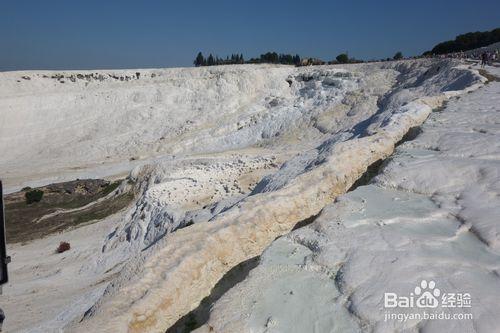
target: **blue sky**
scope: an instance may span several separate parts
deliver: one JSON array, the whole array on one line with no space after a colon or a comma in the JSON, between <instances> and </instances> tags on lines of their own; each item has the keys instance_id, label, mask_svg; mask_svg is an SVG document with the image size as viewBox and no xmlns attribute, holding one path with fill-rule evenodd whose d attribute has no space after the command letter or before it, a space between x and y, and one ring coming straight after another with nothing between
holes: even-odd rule
<instances>
[{"instance_id":1,"label":"blue sky","mask_svg":"<svg viewBox=\"0 0 500 333\"><path fill-rule=\"evenodd\" d=\"M212 53L222 56L233 53L243 53L246 59L268 51L291 53L331 60L339 53L348 51L350 56L367 60L391 56L400 49L406 56L420 54L437 43L464 32L490 30L500 26L500 0L476 1L464 0L442 1L438 0L398 1L259 1L208 1L100 0L65 0L0 0L0 70L47 69L132 68L190 66L197 52Z\"/></svg>"}]
</instances>

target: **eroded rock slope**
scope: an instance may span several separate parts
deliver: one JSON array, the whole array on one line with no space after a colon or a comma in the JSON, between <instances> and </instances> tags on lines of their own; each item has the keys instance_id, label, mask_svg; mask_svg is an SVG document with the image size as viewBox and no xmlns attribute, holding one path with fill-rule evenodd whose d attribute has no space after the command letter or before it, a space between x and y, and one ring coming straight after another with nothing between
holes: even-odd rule
<instances>
[{"instance_id":1,"label":"eroded rock slope","mask_svg":"<svg viewBox=\"0 0 500 333\"><path fill-rule=\"evenodd\" d=\"M214 305L208 323L196 332L493 332L500 327L499 313L500 283L500 225L497 220L500 212L500 125L498 118L500 111L500 83L492 82L476 92L451 100L443 110L433 113L422 127L417 138L400 146L372 182L338 198L324 209L314 223L278 239L265 251L258 266L252 271L247 279L233 288ZM438 307L386 307L385 293L418 297L427 289L438 301ZM443 318L431 320L425 314L443 314ZM470 295L470 304L461 302L464 294ZM500 71L490 68L497 76Z\"/></svg>"},{"instance_id":2,"label":"eroded rock slope","mask_svg":"<svg viewBox=\"0 0 500 333\"><path fill-rule=\"evenodd\" d=\"M56 237L73 237L77 244L92 244L84 254L76 247L64 257L48 256L55 236L11 247L21 261L13 257L13 280L25 281L5 290L8 299L7 308L20 314L10 327L38 330L162 332L197 306L223 276L236 265L260 254L276 237L288 233L297 223L316 214L351 187L370 165L391 155L395 146L410 129L423 123L434 108L450 97L477 88L483 79L473 70L455 61L421 60L368 64L298 68L283 66L227 66L208 68L128 71L0 73L0 148L2 152L0 171L10 190L57 180L130 174L122 186L132 187L137 198L128 208L94 226L73 230ZM32 282L29 272L41 268L41 278ZM77 286L70 278L75 271L83 274ZM44 266L50 257L50 273ZM59 284L57 290L44 287ZM28 306L30 311L18 311Z\"/></svg>"}]
</instances>

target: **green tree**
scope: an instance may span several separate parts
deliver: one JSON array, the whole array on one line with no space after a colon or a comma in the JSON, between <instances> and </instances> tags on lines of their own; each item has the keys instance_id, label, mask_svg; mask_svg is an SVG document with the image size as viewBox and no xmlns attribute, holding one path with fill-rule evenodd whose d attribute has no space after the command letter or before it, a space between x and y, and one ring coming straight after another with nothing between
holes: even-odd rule
<instances>
[{"instance_id":1,"label":"green tree","mask_svg":"<svg viewBox=\"0 0 500 333\"><path fill-rule=\"evenodd\" d=\"M336 58L337 62L340 63L347 63L349 62L349 58L347 53L341 53L343 54L339 54Z\"/></svg>"},{"instance_id":2,"label":"green tree","mask_svg":"<svg viewBox=\"0 0 500 333\"><path fill-rule=\"evenodd\" d=\"M211 66L215 65L215 60L212 54L209 54L209 56L207 60L207 66Z\"/></svg>"},{"instance_id":3,"label":"green tree","mask_svg":"<svg viewBox=\"0 0 500 333\"><path fill-rule=\"evenodd\" d=\"M203 55L202 56L202 52L199 52L195 60L194 61L194 65L198 67L201 66L203 66L205 62L205 59Z\"/></svg>"},{"instance_id":4,"label":"green tree","mask_svg":"<svg viewBox=\"0 0 500 333\"><path fill-rule=\"evenodd\" d=\"M470 32L465 34L459 35L453 40L446 41L438 44L430 51L424 52L424 55L437 54L443 54L455 52L466 51L486 46L500 41L500 28L497 28L490 31L478 32Z\"/></svg>"},{"instance_id":5,"label":"green tree","mask_svg":"<svg viewBox=\"0 0 500 333\"><path fill-rule=\"evenodd\" d=\"M301 59L299 55L297 53L293 58L293 62L295 66L296 64L296 66L300 65L301 61Z\"/></svg>"},{"instance_id":6,"label":"green tree","mask_svg":"<svg viewBox=\"0 0 500 333\"><path fill-rule=\"evenodd\" d=\"M403 56L402 51L401 53L400 51L396 53L393 57L394 60L399 60L403 58Z\"/></svg>"}]
</instances>

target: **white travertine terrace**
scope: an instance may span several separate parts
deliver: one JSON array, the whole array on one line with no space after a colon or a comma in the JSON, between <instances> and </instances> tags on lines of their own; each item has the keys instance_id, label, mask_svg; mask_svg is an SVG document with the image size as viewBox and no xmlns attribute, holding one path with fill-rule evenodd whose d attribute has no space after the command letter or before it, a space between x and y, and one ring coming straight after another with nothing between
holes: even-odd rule
<instances>
[{"instance_id":1,"label":"white travertine terrace","mask_svg":"<svg viewBox=\"0 0 500 333\"><path fill-rule=\"evenodd\" d=\"M286 234L299 222L316 214L351 187L370 165L391 155L395 145L412 128L422 124L434 108L450 97L478 88L483 80L476 72L454 61L412 60L397 62L300 68L281 66L253 66L249 65L191 69L108 71L82 73L13 72L0 75L0 146L3 156L0 167L10 189L79 177L115 176L133 169L129 177L140 194L131 208L100 223L108 228L90 226L71 231L68 236L81 240L92 237L93 251L68 253L71 264L51 263L51 268L65 265L66 269L48 274L38 281L37 292L31 294L32 282L25 276L36 264L35 248L48 248L55 237L39 240L27 245L13 244L10 249L27 261L12 264L13 278L27 281L6 288L7 310L16 311L21 307L20 299L36 311L36 315L19 316L10 326L16 329L125 332L162 332L194 308L232 267L261 253L276 237ZM79 285L72 284L70 271L85 275ZM62 299L49 308L42 305L52 296ZM58 289L45 291L44 286L62 283Z\"/></svg>"},{"instance_id":2,"label":"white travertine terrace","mask_svg":"<svg viewBox=\"0 0 500 333\"><path fill-rule=\"evenodd\" d=\"M418 137L401 145L371 183L337 198L335 202L325 207L313 223L273 242L261 257L260 263L245 280L226 293L213 307L208 323L195 332L403 332L495 332L500 326L499 282L500 262L500 143L500 83L493 82L476 92L450 101L444 110L432 114L422 127ZM471 294L471 307L459 307L459 296L454 296L454 301L440 299L441 305L436 310L415 307L394 309L384 307L384 292L394 292L400 295L410 295L422 280L434 281L441 294ZM386 313L424 314L424 311L450 315L471 314L473 318L466 320L454 319L434 320L415 318L404 321L386 319ZM499 69L489 68L491 72L500 77Z\"/></svg>"}]
</instances>

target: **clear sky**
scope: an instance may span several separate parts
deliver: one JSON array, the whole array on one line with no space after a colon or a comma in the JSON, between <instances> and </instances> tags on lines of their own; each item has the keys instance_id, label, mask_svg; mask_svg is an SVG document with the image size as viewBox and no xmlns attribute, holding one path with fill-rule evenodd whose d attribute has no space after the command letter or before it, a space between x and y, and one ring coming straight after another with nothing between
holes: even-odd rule
<instances>
[{"instance_id":1,"label":"clear sky","mask_svg":"<svg viewBox=\"0 0 500 333\"><path fill-rule=\"evenodd\" d=\"M334 1L305 0L297 1L235 1L213 1L99 0L0 0L0 70L45 69L133 68L191 66L197 52L212 53L222 56L233 53L243 53L246 59L268 51L291 53L331 60L339 53L348 51L350 56L366 60L392 56L399 49L406 55L420 54L438 42L450 39L463 32L490 30L500 26L500 0L444 0L358 1L354 0Z\"/></svg>"}]
</instances>

